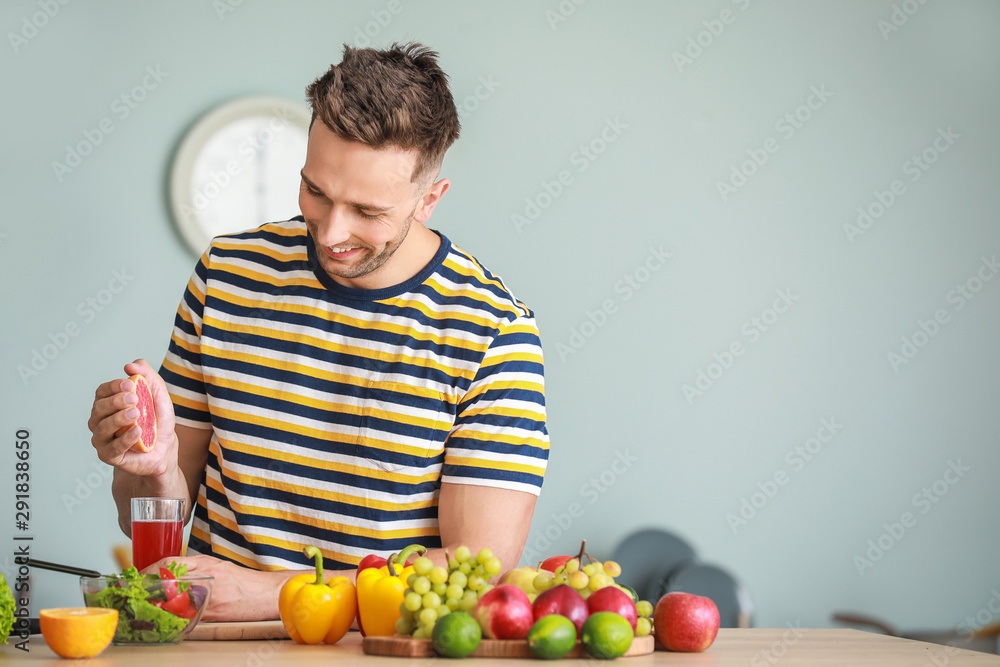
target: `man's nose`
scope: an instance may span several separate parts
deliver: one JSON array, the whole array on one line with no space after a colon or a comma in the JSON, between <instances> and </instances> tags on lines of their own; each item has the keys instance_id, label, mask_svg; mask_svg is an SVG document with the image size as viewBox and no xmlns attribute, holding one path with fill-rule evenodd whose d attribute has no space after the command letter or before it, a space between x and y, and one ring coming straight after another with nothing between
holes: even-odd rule
<instances>
[{"instance_id":1,"label":"man's nose","mask_svg":"<svg viewBox=\"0 0 1000 667\"><path fill-rule=\"evenodd\" d=\"M317 220L317 244L328 246L334 246L344 242L351 237L351 223L348 213L343 206L332 205L325 211L325 215Z\"/></svg>"}]
</instances>

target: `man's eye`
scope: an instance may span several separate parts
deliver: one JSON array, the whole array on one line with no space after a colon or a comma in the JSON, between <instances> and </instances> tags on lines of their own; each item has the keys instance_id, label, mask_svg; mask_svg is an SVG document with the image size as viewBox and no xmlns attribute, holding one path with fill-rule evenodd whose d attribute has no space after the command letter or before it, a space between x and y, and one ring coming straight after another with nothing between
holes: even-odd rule
<instances>
[{"instance_id":1,"label":"man's eye","mask_svg":"<svg viewBox=\"0 0 1000 667\"><path fill-rule=\"evenodd\" d=\"M308 193L314 196L322 196L322 193L311 186L307 184L305 185L306 189Z\"/></svg>"},{"instance_id":2,"label":"man's eye","mask_svg":"<svg viewBox=\"0 0 1000 667\"><path fill-rule=\"evenodd\" d=\"M378 214L370 215L366 213L363 211L359 211L360 215L364 218L370 220L376 220L381 216Z\"/></svg>"}]
</instances>

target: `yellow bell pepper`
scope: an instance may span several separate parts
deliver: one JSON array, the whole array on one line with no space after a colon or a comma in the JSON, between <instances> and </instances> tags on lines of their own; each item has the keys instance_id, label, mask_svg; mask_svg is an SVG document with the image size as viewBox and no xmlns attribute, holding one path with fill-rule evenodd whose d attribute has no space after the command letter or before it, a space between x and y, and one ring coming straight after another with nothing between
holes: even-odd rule
<instances>
[{"instance_id":1,"label":"yellow bell pepper","mask_svg":"<svg viewBox=\"0 0 1000 667\"><path fill-rule=\"evenodd\" d=\"M405 564L408 557L413 553L425 553L426 549L420 545L409 545L398 555L392 554L387 560L387 565L380 568L371 568L364 570L357 575L357 591L359 615L367 636L390 636L394 634L396 622L401 616L400 609L407 586L406 580L413 572L413 566L397 568L396 562Z\"/></svg>"},{"instance_id":2,"label":"yellow bell pepper","mask_svg":"<svg viewBox=\"0 0 1000 667\"><path fill-rule=\"evenodd\" d=\"M323 559L320 550L312 545L304 549L305 555L316 561L316 573L296 575L289 579L282 587L279 594L279 611L282 622L291 639L298 643L317 644L321 642L332 644L340 640L350 628L355 617L357 606L356 588L348 577L340 576L332 577L323 583Z\"/></svg>"}]
</instances>

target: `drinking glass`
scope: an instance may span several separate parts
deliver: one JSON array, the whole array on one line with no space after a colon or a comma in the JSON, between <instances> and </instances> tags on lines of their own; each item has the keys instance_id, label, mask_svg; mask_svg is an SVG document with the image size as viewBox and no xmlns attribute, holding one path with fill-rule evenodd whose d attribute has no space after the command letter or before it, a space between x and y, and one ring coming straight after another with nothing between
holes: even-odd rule
<instances>
[{"instance_id":1,"label":"drinking glass","mask_svg":"<svg viewBox=\"0 0 1000 667\"><path fill-rule=\"evenodd\" d=\"M184 508L184 500L175 498L140 498L131 499L131 516L133 563L136 568L140 570L163 558L181 556Z\"/></svg>"}]
</instances>

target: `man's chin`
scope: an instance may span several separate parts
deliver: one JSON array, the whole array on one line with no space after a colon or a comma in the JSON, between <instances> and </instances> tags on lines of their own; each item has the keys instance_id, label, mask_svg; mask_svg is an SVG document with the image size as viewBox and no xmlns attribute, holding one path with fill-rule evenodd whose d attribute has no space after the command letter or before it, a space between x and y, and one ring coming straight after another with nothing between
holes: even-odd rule
<instances>
[{"instance_id":1,"label":"man's chin","mask_svg":"<svg viewBox=\"0 0 1000 667\"><path fill-rule=\"evenodd\" d=\"M349 264L335 261L327 257L323 257L320 263L322 268L326 274L332 278L351 279L361 278L372 271L366 266L368 257L359 262L353 262Z\"/></svg>"}]
</instances>

